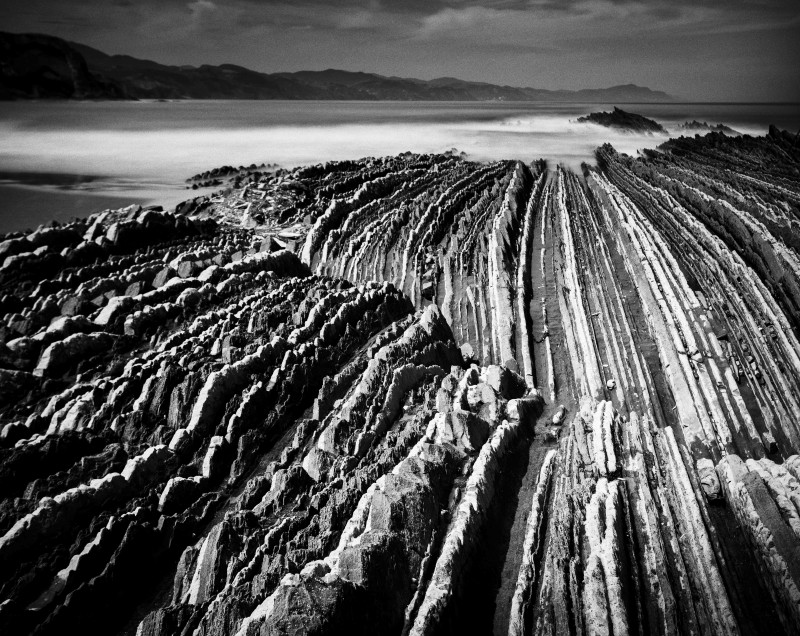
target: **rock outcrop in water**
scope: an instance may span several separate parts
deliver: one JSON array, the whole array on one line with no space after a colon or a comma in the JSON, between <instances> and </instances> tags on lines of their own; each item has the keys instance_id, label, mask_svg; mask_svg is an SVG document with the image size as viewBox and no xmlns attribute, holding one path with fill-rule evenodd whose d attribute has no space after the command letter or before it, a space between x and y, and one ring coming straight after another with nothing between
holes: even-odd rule
<instances>
[{"instance_id":1,"label":"rock outcrop in water","mask_svg":"<svg viewBox=\"0 0 800 636\"><path fill-rule=\"evenodd\" d=\"M583 123L592 123L626 132L648 134L668 134L667 130L657 122L640 115L624 111L615 106L612 112L594 112L578 118L577 121Z\"/></svg>"},{"instance_id":2,"label":"rock outcrop in water","mask_svg":"<svg viewBox=\"0 0 800 636\"><path fill-rule=\"evenodd\" d=\"M410 155L333 163L241 178L239 187L183 205L184 215L130 208L0 241L2 297L0 476L0 629L5 634L450 634L795 633L800 622L800 404L799 281L800 153L792 136L774 129L763 139L720 135L669 141L657 154L634 160L605 145L582 174L512 161L478 164L450 155Z\"/></svg>"},{"instance_id":3,"label":"rock outcrop in water","mask_svg":"<svg viewBox=\"0 0 800 636\"><path fill-rule=\"evenodd\" d=\"M709 132L718 132L730 135L740 135L741 133L726 125L720 123L714 124L710 124L704 121L692 120L679 125L678 130L682 132L688 132L698 134L706 134Z\"/></svg>"}]
</instances>

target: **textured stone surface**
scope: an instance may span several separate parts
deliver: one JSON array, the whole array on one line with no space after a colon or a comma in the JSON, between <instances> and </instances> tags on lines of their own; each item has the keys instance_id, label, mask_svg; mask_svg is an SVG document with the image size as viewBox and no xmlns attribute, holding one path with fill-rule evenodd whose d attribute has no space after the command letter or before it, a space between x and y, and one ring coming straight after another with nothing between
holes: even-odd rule
<instances>
[{"instance_id":1,"label":"textured stone surface","mask_svg":"<svg viewBox=\"0 0 800 636\"><path fill-rule=\"evenodd\" d=\"M176 215L136 206L0 239L0 633L7 634L255 635L260 634L792 634L800 622L800 343L799 152L790 136L774 129L765 137L679 139L633 160L604 145L582 175L536 162L473 163L450 154L368 158L273 172L234 169L227 190L185 203Z\"/></svg>"}]
</instances>

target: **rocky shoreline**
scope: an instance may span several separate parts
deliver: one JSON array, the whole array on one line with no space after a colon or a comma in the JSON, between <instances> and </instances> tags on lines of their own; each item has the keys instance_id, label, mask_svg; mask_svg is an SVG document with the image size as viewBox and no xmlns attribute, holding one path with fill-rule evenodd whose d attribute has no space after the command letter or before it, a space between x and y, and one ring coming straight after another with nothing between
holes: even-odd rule
<instances>
[{"instance_id":1,"label":"rocky shoreline","mask_svg":"<svg viewBox=\"0 0 800 636\"><path fill-rule=\"evenodd\" d=\"M459 156L406 154L274 171L259 167L211 171L197 178L229 181L218 194L188 201L174 213L131 207L3 238L0 249L0 630L4 634L406 634L793 634L800 623L800 232L800 152L792 135L773 128L765 137L709 135L676 139L636 160L604 145L581 174L540 162L473 163Z\"/></svg>"}]
</instances>

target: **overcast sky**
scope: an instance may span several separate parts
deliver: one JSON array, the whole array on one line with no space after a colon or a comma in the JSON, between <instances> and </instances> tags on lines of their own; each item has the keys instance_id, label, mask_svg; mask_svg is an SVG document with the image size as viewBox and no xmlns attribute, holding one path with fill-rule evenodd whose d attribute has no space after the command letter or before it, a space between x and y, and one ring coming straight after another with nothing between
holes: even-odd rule
<instances>
[{"instance_id":1,"label":"overcast sky","mask_svg":"<svg viewBox=\"0 0 800 636\"><path fill-rule=\"evenodd\" d=\"M112 54L122 53L170 64L234 63L265 72L336 68L427 79L443 76L511 85L555 89L597 88L632 82L690 100L749 101L800 101L800 0L297 0L3 0L0 30L45 33L80 42Z\"/></svg>"}]
</instances>

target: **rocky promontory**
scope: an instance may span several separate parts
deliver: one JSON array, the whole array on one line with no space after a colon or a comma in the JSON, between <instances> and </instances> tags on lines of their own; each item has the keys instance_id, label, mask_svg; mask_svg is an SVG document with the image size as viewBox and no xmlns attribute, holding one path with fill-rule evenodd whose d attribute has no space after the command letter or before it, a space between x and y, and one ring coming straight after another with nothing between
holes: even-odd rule
<instances>
[{"instance_id":1,"label":"rocky promontory","mask_svg":"<svg viewBox=\"0 0 800 636\"><path fill-rule=\"evenodd\" d=\"M217 169L197 178L226 178L228 187L167 212L135 206L1 237L0 252L0 633L9 634L255 635L260 634L794 634L800 621L800 259L800 153L791 135L773 128L765 137L710 135L672 140L637 160L604 145L580 174L541 162L474 163L459 156L407 154L276 170L261 166Z\"/></svg>"},{"instance_id":2,"label":"rocky promontory","mask_svg":"<svg viewBox=\"0 0 800 636\"><path fill-rule=\"evenodd\" d=\"M641 115L624 111L615 106L612 112L601 111L591 113L588 115L580 117L576 120L581 123L591 123L626 132L649 134L668 134L668 131L660 124Z\"/></svg>"},{"instance_id":3,"label":"rocky promontory","mask_svg":"<svg viewBox=\"0 0 800 636\"><path fill-rule=\"evenodd\" d=\"M699 133L705 134L709 132L717 132L730 135L740 135L741 133L726 125L720 123L714 124L710 124L704 121L692 120L679 125L678 130L682 132Z\"/></svg>"}]
</instances>

